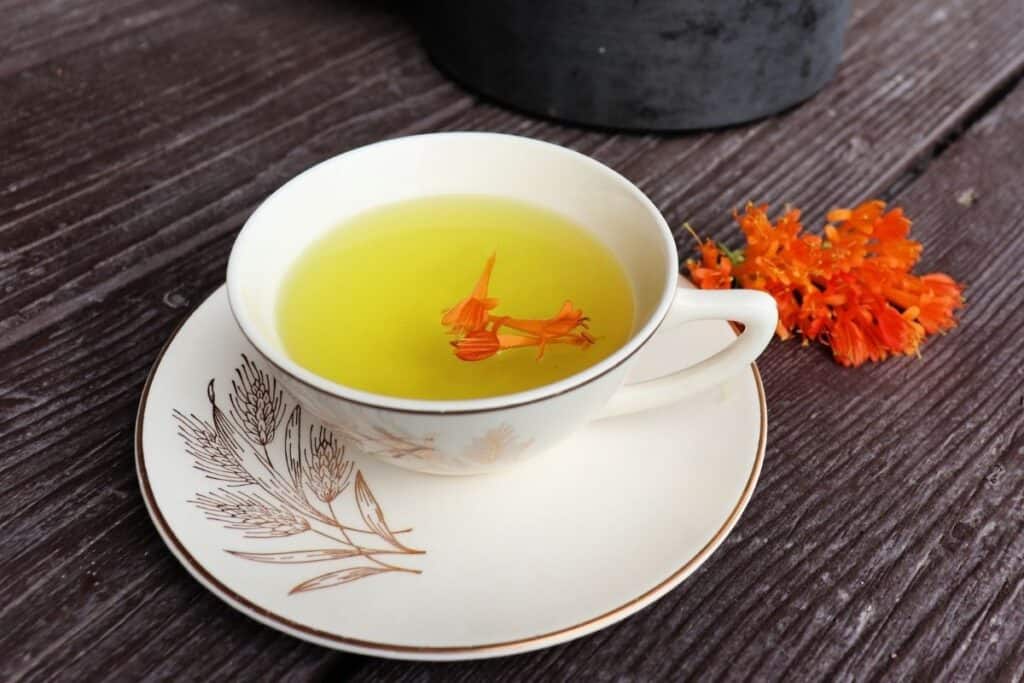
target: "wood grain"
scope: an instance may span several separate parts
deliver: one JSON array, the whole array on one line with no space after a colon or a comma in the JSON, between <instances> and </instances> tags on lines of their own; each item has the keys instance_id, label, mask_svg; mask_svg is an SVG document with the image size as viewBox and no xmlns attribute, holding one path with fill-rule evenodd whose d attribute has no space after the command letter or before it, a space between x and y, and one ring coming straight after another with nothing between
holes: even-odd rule
<instances>
[{"instance_id":1,"label":"wood grain","mask_svg":"<svg viewBox=\"0 0 1024 683\"><path fill-rule=\"evenodd\" d=\"M398 6L365 2L82 0L38 3L0 2L0 150L0 430L5 456L0 463L0 534L6 551L0 562L0 679L308 679L330 674L367 680L693 677L851 679L879 676L1020 678L1024 673L1022 599L1022 346L1019 155L1024 139L1024 26L1019 0L909 2L870 0L858 3L840 76L819 96L785 115L730 130L673 136L640 136L570 128L520 115L478 100L448 82L428 63ZM283 181L317 161L360 144L407 133L453 129L499 130L555 141L596 156L636 181L676 225L686 218L718 239L736 240L727 213L746 200L799 203L812 219L834 204L882 193L906 206L926 247L924 265L968 280L971 303L960 329L925 346L923 362L899 361L856 371L841 370L818 352L774 343L762 363L771 409L768 461L762 482L738 529L705 567L661 602L616 627L559 648L505 660L430 667L337 655L278 634L232 612L187 576L160 543L142 507L131 465L132 419L145 374L171 328L220 281L233 236L256 204ZM955 195L973 186L981 197L970 209L957 204Z\"/></svg>"},{"instance_id":2,"label":"wood grain","mask_svg":"<svg viewBox=\"0 0 1024 683\"><path fill-rule=\"evenodd\" d=\"M1020 175L1018 151L1024 138L1024 88L1018 88L894 198L916 219L914 234L927 245L923 267L968 274L970 304L960 328L925 345L923 360L908 359L856 370L839 370L824 354L776 342L761 365L770 402L769 452L761 482L740 524L714 557L678 589L639 615L594 636L546 651L507 659L433 666L428 674L400 663L377 661L363 668L355 680L572 680L584 674L597 680L747 679L751 676L783 680L1019 680L1024 674L1024 601L1024 372L1019 363L1024 316L1020 308L1024 246L1015 236L1024 228L1024 211L1016 185ZM972 187L980 197L973 207L960 206L957 195Z\"/></svg>"}]
</instances>

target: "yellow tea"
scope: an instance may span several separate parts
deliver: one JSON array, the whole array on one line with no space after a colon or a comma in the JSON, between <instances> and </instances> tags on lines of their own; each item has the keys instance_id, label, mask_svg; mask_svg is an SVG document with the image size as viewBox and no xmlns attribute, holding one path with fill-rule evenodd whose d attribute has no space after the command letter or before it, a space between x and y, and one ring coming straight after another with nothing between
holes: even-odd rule
<instances>
[{"instance_id":1,"label":"yellow tea","mask_svg":"<svg viewBox=\"0 0 1024 683\"><path fill-rule=\"evenodd\" d=\"M630 337L634 324L633 291L616 257L594 237L561 215L523 202L481 195L446 195L400 202L369 210L343 223L306 249L288 272L278 303L278 330L291 359L317 374L347 386L389 396L439 400L490 397L534 388L574 375L613 353ZM480 330L452 329L450 311L477 288L487 263L487 310L480 309ZM479 338L502 340L501 348L477 354L465 350Z\"/></svg>"}]
</instances>

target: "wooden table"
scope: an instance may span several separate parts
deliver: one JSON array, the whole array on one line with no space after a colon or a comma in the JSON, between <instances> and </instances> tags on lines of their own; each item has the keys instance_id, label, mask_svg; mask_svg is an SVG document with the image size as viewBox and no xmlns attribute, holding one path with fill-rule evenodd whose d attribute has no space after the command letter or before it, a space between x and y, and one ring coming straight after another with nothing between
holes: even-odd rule
<instances>
[{"instance_id":1,"label":"wooden table","mask_svg":"<svg viewBox=\"0 0 1024 683\"><path fill-rule=\"evenodd\" d=\"M819 97L781 116L719 132L657 136L587 131L521 115L480 100L444 79L430 64L398 7L366 1L4 0L0 6L0 483L0 679L306 680L327 675L355 680L646 680L725 677L734 679L1021 678L1024 673L1024 192L1024 4L1019 0L858 1L840 74ZM189 577L160 542L140 499L132 459L133 420L143 381L163 341L194 305L222 282L231 241L249 213L274 187L319 160L385 137L453 128L504 131L555 141L596 157L638 183L675 226L687 219L710 236L738 243L728 212L747 200L800 205L814 224L828 207L876 196L899 203L915 219L914 236L925 244L923 269L946 271L969 284L961 327L926 344L922 357L846 371L820 351L774 341L761 363L770 409L769 447L762 480L746 513L728 540L695 575L655 605L605 631L550 650L499 660L433 666L341 655L282 635L233 612Z\"/></svg>"}]
</instances>

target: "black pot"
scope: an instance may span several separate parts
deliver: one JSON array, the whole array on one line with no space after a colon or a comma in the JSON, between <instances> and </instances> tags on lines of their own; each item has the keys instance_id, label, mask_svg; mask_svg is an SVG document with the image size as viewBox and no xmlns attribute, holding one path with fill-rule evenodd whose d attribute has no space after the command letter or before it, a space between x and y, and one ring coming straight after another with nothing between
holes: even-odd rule
<instances>
[{"instance_id":1,"label":"black pot","mask_svg":"<svg viewBox=\"0 0 1024 683\"><path fill-rule=\"evenodd\" d=\"M775 113L812 96L833 76L841 55L844 30L850 11L850 0L436 0L421 5L419 24L426 47L439 67L467 86L497 100L536 113L573 122L619 128L657 130L704 128L733 124Z\"/></svg>"}]
</instances>

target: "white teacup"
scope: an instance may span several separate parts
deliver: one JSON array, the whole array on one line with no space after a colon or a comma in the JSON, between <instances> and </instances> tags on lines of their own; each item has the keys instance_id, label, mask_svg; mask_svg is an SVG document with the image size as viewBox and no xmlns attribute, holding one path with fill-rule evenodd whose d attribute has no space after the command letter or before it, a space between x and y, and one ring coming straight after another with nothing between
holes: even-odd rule
<instances>
[{"instance_id":1,"label":"white teacup","mask_svg":"<svg viewBox=\"0 0 1024 683\"><path fill-rule=\"evenodd\" d=\"M718 383L748 366L770 342L778 316L773 298L756 291L702 291L679 287L677 246L664 219L648 198L625 178L595 160L560 146L521 137L487 133L440 133L394 139L360 148L320 163L285 184L262 203L245 224L230 254L226 281L231 309L244 334L266 361L278 368L278 378L305 408L333 427L346 445L401 467L438 474L472 474L502 468L540 451L589 420L653 408ZM634 334L620 349L591 367L564 380L519 393L469 400L419 400L379 395L338 384L301 367L286 354L278 331L275 312L281 283L293 262L309 244L353 215L379 205L424 196L474 193L517 199L557 211L591 232L620 258L635 294ZM729 320L741 322L746 328L727 348L696 365L655 380L622 386L631 363L668 317L672 324L692 320Z\"/></svg>"}]
</instances>

